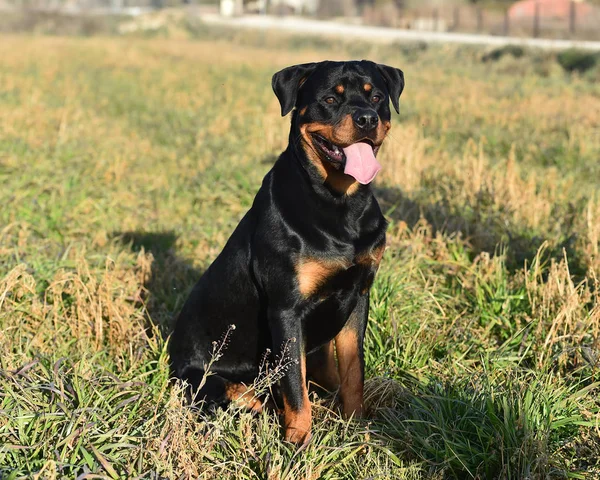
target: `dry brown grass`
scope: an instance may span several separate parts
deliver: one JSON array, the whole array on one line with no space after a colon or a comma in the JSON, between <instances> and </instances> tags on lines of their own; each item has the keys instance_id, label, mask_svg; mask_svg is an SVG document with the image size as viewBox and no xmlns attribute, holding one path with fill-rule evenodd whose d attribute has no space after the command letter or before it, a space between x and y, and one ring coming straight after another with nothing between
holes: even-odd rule
<instances>
[{"instance_id":1,"label":"dry brown grass","mask_svg":"<svg viewBox=\"0 0 600 480\"><path fill-rule=\"evenodd\" d=\"M481 64L481 52L459 47L419 50L406 46L311 45L300 39L220 33L213 39L184 39L3 37L0 45L0 201L6 206L0 216L0 473L57 478L89 474L126 477L274 478L375 477L404 479L479 476L483 478L545 478L552 472L598 472L593 441L598 424L597 377L600 327L598 174L600 90L588 77L566 76L548 56L530 53L524 58ZM287 142L288 120L282 119L269 83L272 72L291 63L362 56L402 67L408 80L400 114L381 152L382 171L376 183L376 193L390 221L389 243L373 293L367 345L368 399L372 417L366 422L344 422L329 399L316 402L314 442L302 453L281 442L277 415L267 412L256 416L231 410L200 414L184 404L179 386L170 383L165 336L190 287L219 251L250 203L266 171Z\"/></svg>"}]
</instances>

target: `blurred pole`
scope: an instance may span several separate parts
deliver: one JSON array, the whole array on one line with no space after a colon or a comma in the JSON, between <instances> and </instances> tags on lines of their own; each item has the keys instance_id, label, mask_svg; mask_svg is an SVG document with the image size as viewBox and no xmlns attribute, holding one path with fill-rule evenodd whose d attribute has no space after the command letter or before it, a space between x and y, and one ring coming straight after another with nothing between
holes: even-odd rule
<instances>
[{"instance_id":1,"label":"blurred pole","mask_svg":"<svg viewBox=\"0 0 600 480\"><path fill-rule=\"evenodd\" d=\"M454 31L457 31L460 25L460 9L459 7L455 7L454 9L453 28Z\"/></svg>"},{"instance_id":2,"label":"blurred pole","mask_svg":"<svg viewBox=\"0 0 600 480\"><path fill-rule=\"evenodd\" d=\"M478 6L476 10L477 18L477 32L479 33L482 31L483 27L483 13L481 8L479 7Z\"/></svg>"},{"instance_id":3,"label":"blurred pole","mask_svg":"<svg viewBox=\"0 0 600 480\"><path fill-rule=\"evenodd\" d=\"M569 22L569 31L572 36L576 33L576 5L574 0L570 1Z\"/></svg>"},{"instance_id":4,"label":"blurred pole","mask_svg":"<svg viewBox=\"0 0 600 480\"><path fill-rule=\"evenodd\" d=\"M536 0L535 4L534 15L533 36L535 38L539 37L540 31L540 9L539 4Z\"/></svg>"},{"instance_id":5,"label":"blurred pole","mask_svg":"<svg viewBox=\"0 0 600 480\"><path fill-rule=\"evenodd\" d=\"M240 15L243 13L243 0L220 0L220 15L227 17L230 17ZM162 2L164 0L152 0L153 2L160 1Z\"/></svg>"},{"instance_id":6,"label":"blurred pole","mask_svg":"<svg viewBox=\"0 0 600 480\"><path fill-rule=\"evenodd\" d=\"M506 9L504 15L504 19L503 32L504 36L508 36L510 31L510 24L509 11L510 10Z\"/></svg>"}]
</instances>

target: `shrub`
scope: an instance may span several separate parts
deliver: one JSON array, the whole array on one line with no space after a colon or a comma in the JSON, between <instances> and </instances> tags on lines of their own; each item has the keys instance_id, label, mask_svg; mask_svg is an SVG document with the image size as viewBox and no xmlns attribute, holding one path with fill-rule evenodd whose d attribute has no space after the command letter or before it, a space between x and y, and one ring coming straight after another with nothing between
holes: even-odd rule
<instances>
[{"instance_id":1,"label":"shrub","mask_svg":"<svg viewBox=\"0 0 600 480\"><path fill-rule=\"evenodd\" d=\"M596 65L598 58L598 53L584 51L576 49L569 49L559 53L557 56L557 61L566 72L584 72L592 68Z\"/></svg>"},{"instance_id":2,"label":"shrub","mask_svg":"<svg viewBox=\"0 0 600 480\"><path fill-rule=\"evenodd\" d=\"M501 47L495 48L484 55L481 59L485 62L490 61L496 61L506 55L509 55L515 58L519 58L523 56L525 52L524 48L520 46L516 45L506 45Z\"/></svg>"}]
</instances>

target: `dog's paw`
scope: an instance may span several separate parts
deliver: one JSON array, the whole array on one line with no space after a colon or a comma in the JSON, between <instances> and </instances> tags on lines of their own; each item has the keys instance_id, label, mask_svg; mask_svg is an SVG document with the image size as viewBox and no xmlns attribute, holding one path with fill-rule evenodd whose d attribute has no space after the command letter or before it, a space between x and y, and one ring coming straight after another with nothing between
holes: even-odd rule
<instances>
[{"instance_id":1,"label":"dog's paw","mask_svg":"<svg viewBox=\"0 0 600 480\"><path fill-rule=\"evenodd\" d=\"M298 446L304 446L308 444L312 436L310 430L303 429L290 426L285 429L285 440Z\"/></svg>"}]
</instances>

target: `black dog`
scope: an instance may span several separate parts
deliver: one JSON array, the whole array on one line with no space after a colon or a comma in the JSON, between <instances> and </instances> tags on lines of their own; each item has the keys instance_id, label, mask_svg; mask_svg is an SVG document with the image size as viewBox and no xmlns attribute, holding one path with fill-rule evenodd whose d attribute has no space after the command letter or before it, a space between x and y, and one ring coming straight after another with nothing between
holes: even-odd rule
<instances>
[{"instance_id":1,"label":"black dog","mask_svg":"<svg viewBox=\"0 0 600 480\"><path fill-rule=\"evenodd\" d=\"M259 366L266 352L271 352L275 359L284 355L292 360L279 384L283 400L285 439L297 443L306 442L310 436L311 409L307 392L307 378L332 391L339 387L344 416L362 415L364 370L363 345L369 306L369 291L384 251L386 223L369 185L380 167L375 157L390 127L390 99L397 112L404 82L401 70L367 61L339 62L326 61L289 67L273 75L272 85L284 115L293 110L289 144L264 179L251 208L240 222L220 254L194 287L177 321L170 345L172 366L176 376L188 381L207 401L220 404L244 398L259 371ZM213 342L221 337L231 324L237 328L229 334L229 346L211 368L212 375L204 377L211 355ZM261 408L260 400L245 400L246 406L255 409Z\"/></svg>"}]
</instances>

